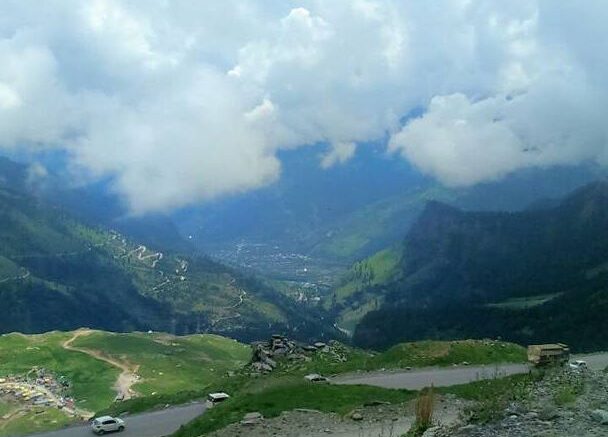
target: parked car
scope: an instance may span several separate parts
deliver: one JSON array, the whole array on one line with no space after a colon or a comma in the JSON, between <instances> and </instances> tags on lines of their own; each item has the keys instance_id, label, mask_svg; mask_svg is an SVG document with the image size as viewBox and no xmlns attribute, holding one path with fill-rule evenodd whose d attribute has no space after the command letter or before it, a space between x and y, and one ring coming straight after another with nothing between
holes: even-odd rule
<instances>
[{"instance_id":1,"label":"parked car","mask_svg":"<svg viewBox=\"0 0 608 437\"><path fill-rule=\"evenodd\" d=\"M109 416L103 416L93 420L91 427L93 432L99 435L111 432L120 432L124 431L125 427L125 423L122 419Z\"/></svg>"},{"instance_id":2,"label":"parked car","mask_svg":"<svg viewBox=\"0 0 608 437\"><path fill-rule=\"evenodd\" d=\"M588 367L586 362L582 360L576 360L574 361L569 363L569 368L573 370L586 370Z\"/></svg>"}]
</instances>

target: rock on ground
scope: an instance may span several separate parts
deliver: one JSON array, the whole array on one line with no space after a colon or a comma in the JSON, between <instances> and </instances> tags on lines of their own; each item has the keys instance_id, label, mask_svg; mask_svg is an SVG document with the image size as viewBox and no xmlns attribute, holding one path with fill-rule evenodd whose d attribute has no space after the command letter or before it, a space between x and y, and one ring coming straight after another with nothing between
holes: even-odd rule
<instances>
[{"instance_id":1,"label":"rock on ground","mask_svg":"<svg viewBox=\"0 0 608 437\"><path fill-rule=\"evenodd\" d=\"M565 369L552 372L541 381L535 384L526 399L505 409L502 419L494 423L480 425L474 423L449 427L442 427L440 431L435 433L434 437L581 437L591 437L608 436L608 373L590 371L578 373ZM574 396L568 398L574 402L560 401L560 395L570 387L579 387Z\"/></svg>"},{"instance_id":2,"label":"rock on ground","mask_svg":"<svg viewBox=\"0 0 608 437\"><path fill-rule=\"evenodd\" d=\"M264 420L254 425L234 424L208 435L212 437L367 437L399 437L406 433L414 421L413 403L393 405L379 405L359 408L343 416L333 413L324 413L312 410L298 410L285 412L278 417ZM457 421L462 404L449 397L447 402L440 398L436 405L436 418L440 423L451 425Z\"/></svg>"}]
</instances>

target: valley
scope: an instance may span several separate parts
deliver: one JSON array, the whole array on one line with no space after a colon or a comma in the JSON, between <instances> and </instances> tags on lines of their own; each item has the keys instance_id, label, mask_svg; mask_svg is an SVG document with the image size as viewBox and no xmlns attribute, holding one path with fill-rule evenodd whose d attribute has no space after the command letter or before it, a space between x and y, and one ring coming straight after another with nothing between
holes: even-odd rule
<instances>
[{"instance_id":1,"label":"valley","mask_svg":"<svg viewBox=\"0 0 608 437\"><path fill-rule=\"evenodd\" d=\"M338 318L338 325L354 332L354 342L363 347L386 348L397 342L429 339L479 338L485 336L505 338L523 344L558 341L576 344L577 351L591 351L608 347L601 333L604 326L601 315L605 292L605 266L607 242L603 230L608 224L608 186L604 180L581 188L548 207L515 212L466 211L440 202L430 202L401 243L387 252L381 252L354 265L324 302L325 308Z\"/></svg>"},{"instance_id":2,"label":"valley","mask_svg":"<svg viewBox=\"0 0 608 437\"><path fill-rule=\"evenodd\" d=\"M430 384L437 390L438 420L446 427L461 427L461 416L471 409L484 408L489 398L503 399L508 391L539 384L529 370L523 345L547 341L567 341L576 352L608 349L601 335L601 312L606 260L601 230L606 226L608 185L598 181L550 204L517 211L470 211L437 201L441 197L459 204L472 197L428 188L409 193L399 208L392 210L393 198L385 206L396 214L404 213L402 236L375 240L373 206L360 215L359 225L341 227L342 236L360 248L331 257L322 246L286 248L277 242L255 243L250 240L208 245L208 254L169 249L105 226L84 223L70 212L20 190L0 189L0 296L8 304L0 308L0 330L33 334L4 334L0 340L0 374L8 384L0 402L0 435L11 436L49 430L79 435L90 430L78 426L84 417L125 414L135 427L127 433L157 437L163 428L179 437L237 435L248 429L255 436L269 431L296 437L301 427L319 425L318 434L335 434L405 432L416 424L415 404ZM208 411L202 400L210 391L228 391L232 399ZM596 372L605 368L605 355L582 355ZM251 412L265 417L252 425L240 423ZM327 377L327 383L310 383L305 376ZM581 331L578 316L594 322ZM506 406L502 401L491 407L493 416ZM272 340L259 352L260 339L272 336ZM380 213L378 227L387 227ZM275 343L284 345L273 355ZM325 234L331 241L339 233Z\"/></svg>"},{"instance_id":3,"label":"valley","mask_svg":"<svg viewBox=\"0 0 608 437\"><path fill-rule=\"evenodd\" d=\"M66 212L24 193L0 189L0 223L0 296L6 298L5 314L0 320L0 331L41 332L56 329L74 329L87 326L118 331L145 330L159 330L183 334L202 332L230 333L235 337L251 339L252 330L264 331L297 329L304 335L333 329L327 321L327 328L317 328L324 323L317 316L299 313L297 303L254 278L201 256L153 249L111 229L83 224Z\"/></svg>"},{"instance_id":4,"label":"valley","mask_svg":"<svg viewBox=\"0 0 608 437\"><path fill-rule=\"evenodd\" d=\"M0 437L79 437L110 434L145 437L608 437L608 102L608 2L448 0L292 0L286 1L224 0L8 0L0 1Z\"/></svg>"}]
</instances>

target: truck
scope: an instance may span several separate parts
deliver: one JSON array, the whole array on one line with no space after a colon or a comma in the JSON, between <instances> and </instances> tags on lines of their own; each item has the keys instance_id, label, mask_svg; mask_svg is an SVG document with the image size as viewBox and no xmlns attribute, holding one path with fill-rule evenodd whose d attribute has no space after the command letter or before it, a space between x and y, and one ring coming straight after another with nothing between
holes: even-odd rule
<instances>
[{"instance_id":1,"label":"truck","mask_svg":"<svg viewBox=\"0 0 608 437\"><path fill-rule=\"evenodd\" d=\"M557 343L551 344L532 345L528 346L528 361L536 367L563 365L567 363L570 357L570 350L568 346L562 343Z\"/></svg>"}]
</instances>

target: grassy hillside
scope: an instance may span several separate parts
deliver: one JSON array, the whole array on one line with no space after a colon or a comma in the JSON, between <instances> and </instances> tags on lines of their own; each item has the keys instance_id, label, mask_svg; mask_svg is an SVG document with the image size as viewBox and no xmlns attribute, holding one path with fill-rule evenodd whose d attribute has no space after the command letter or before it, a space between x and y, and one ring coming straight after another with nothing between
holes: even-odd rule
<instances>
[{"instance_id":1,"label":"grassy hillside","mask_svg":"<svg viewBox=\"0 0 608 437\"><path fill-rule=\"evenodd\" d=\"M214 335L198 335L182 337L176 337L165 334L119 334L103 332L96 332L90 335L80 337L72 344L77 347L98 351L104 355L137 364L139 368L137 373L141 376L141 381L133 387L140 395L163 394L170 394L204 387L216 379L225 375L228 370L236 370L249 361L251 354L251 348L231 339Z\"/></svg>"},{"instance_id":2,"label":"grassy hillside","mask_svg":"<svg viewBox=\"0 0 608 437\"><path fill-rule=\"evenodd\" d=\"M69 333L53 332L45 334L25 336L20 334L7 334L0 336L0 377L5 377L11 375L23 375L35 367L44 368L60 376L64 376L71 382L71 393L79 407L93 411L112 402L115 396L112 387L120 372L108 364L85 355L65 350L61 345L73 335Z\"/></svg>"},{"instance_id":3,"label":"grassy hillside","mask_svg":"<svg viewBox=\"0 0 608 437\"><path fill-rule=\"evenodd\" d=\"M277 417L281 412L300 408L304 408L327 412L334 412L344 415L367 402L371 401L397 403L408 401L415 396L414 392L403 390L392 390L366 386L351 386L313 385L299 377L281 377L279 378L266 378L262 380L252 380L245 383L238 389L238 395L218 406L182 428L172 436L177 437L197 437L213 431L221 429L230 424L241 420L245 414L254 411L262 413L267 418Z\"/></svg>"},{"instance_id":4,"label":"grassy hillside","mask_svg":"<svg viewBox=\"0 0 608 437\"><path fill-rule=\"evenodd\" d=\"M374 359L374 365L381 367L399 367L445 366L464 363L483 365L498 363L523 362L527 361L527 351L524 347L511 343L487 340L465 340L452 342L442 341L427 341L411 343L405 343L394 346Z\"/></svg>"},{"instance_id":5,"label":"grassy hillside","mask_svg":"<svg viewBox=\"0 0 608 437\"><path fill-rule=\"evenodd\" d=\"M397 247L392 247L383 250L364 260L354 263L335 288L323 301L323 306L335 315L338 326L347 331L353 332L357 324L367 313L380 307L383 302L383 295L375 292L369 292L370 288L391 281L399 272L398 267L401 257L401 250Z\"/></svg>"},{"instance_id":6,"label":"grassy hillside","mask_svg":"<svg viewBox=\"0 0 608 437\"><path fill-rule=\"evenodd\" d=\"M512 343L490 340L465 340L452 342L440 341L427 341L399 344L381 353L372 353L355 348L344 347L343 354L348 358L344 362L332 360L327 354L320 353L316 354L311 361L298 368L289 371L301 374L316 373L327 375L331 375L359 371L372 371L382 369L395 369L458 365L464 363L475 365L482 365L500 363L518 363L527 361L527 353L524 347Z\"/></svg>"},{"instance_id":7,"label":"grassy hillside","mask_svg":"<svg viewBox=\"0 0 608 437\"><path fill-rule=\"evenodd\" d=\"M520 346L502 342L485 340L481 341L443 342L426 342L399 345L381 354L375 354L333 343L330 347L347 361L332 359L333 354L319 351L313 354L310 361L297 365L288 362L280 363L279 369L272 374L253 379L240 376L235 379L225 380L216 387L232 394L232 399L208 412L176 433L174 437L194 437L224 428L228 424L240 421L247 412L258 411L268 418L277 416L283 411L305 408L344 415L365 404L375 402L403 403L415 398L415 392L404 390L392 390L369 386L325 385L310 384L303 379L303 375L314 372L329 375L355 371L434 366L445 366L467 362L471 364L486 364L510 362L522 362L526 360L526 350Z\"/></svg>"},{"instance_id":8,"label":"grassy hillside","mask_svg":"<svg viewBox=\"0 0 608 437\"><path fill-rule=\"evenodd\" d=\"M446 201L456 199L456 194L439 186L435 185L410 190L369 204L353 212L328 228L323 230L324 237L311 249L311 253L322 258L336 259L347 262L366 257L392 245L403 237L429 200L441 200Z\"/></svg>"},{"instance_id":9,"label":"grassy hillside","mask_svg":"<svg viewBox=\"0 0 608 437\"><path fill-rule=\"evenodd\" d=\"M223 377L227 371L240 369L250 358L250 348L233 340L213 335L196 335L184 337L176 337L166 334L117 334L94 331L75 340L70 344L80 349L86 349L90 354L67 349L65 343L74 337L75 332L58 332L36 335L7 334L0 336L0 378L23 376L35 369L45 369L57 378L64 378L69 384L67 395L74 398L76 407L92 413L110 407L116 395L114 386L122 370L99 358L94 357L95 353L133 365L140 378L132 389L143 396L154 393L159 396L170 396L186 391L203 393L204 389ZM15 402L0 404L0 410L15 415L7 420L0 419L0 436L11 435L45 429L59 428L75 420L55 408L38 407L32 411ZM187 395L183 400L190 399L192 395Z\"/></svg>"}]
</instances>

